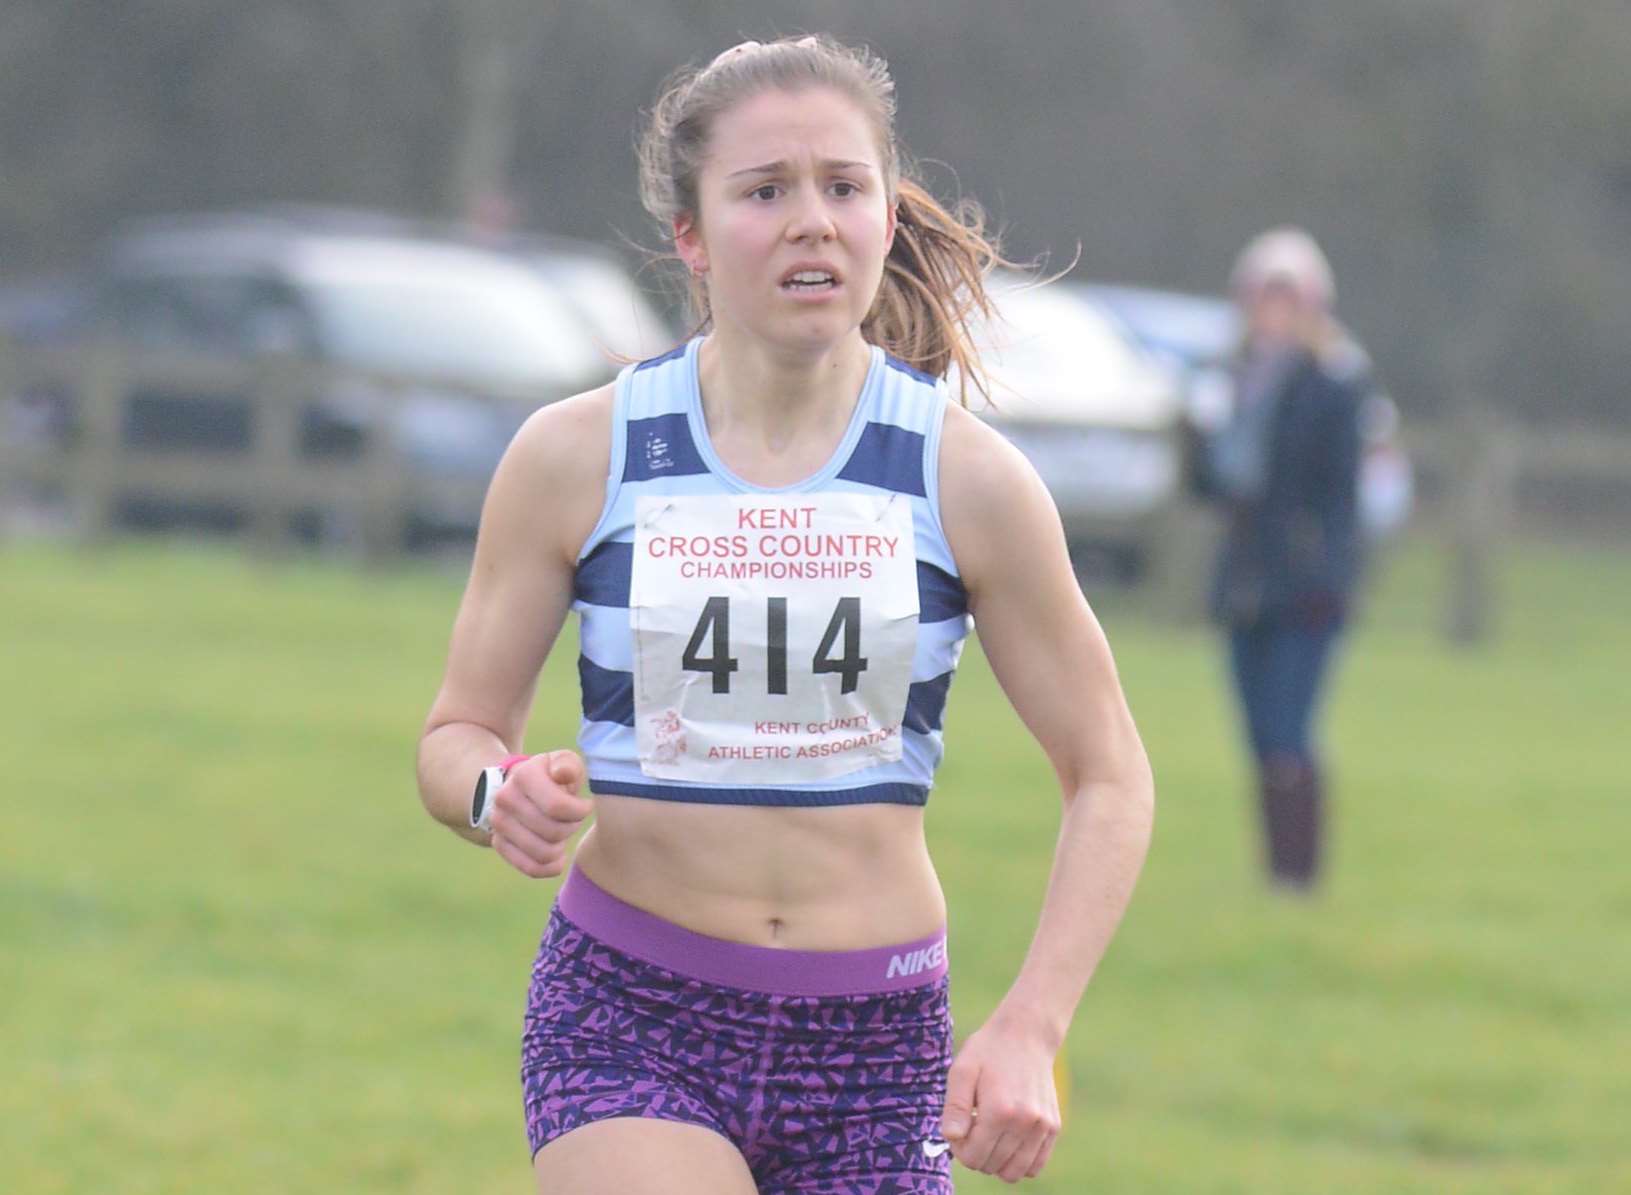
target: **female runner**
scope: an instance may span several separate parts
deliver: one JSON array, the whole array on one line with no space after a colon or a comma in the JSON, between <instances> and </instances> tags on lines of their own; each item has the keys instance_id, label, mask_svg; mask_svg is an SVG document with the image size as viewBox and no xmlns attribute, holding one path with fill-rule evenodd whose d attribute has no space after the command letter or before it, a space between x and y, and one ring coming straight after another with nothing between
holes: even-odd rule
<instances>
[{"instance_id":1,"label":"female runner","mask_svg":"<svg viewBox=\"0 0 1631 1195\"><path fill-rule=\"evenodd\" d=\"M615 383L538 411L518 434L494 476L441 687L419 746L419 787L430 814L531 878L566 874L534 967L523 1040L523 1096L539 1191L580 1195L949 1192L951 1161L1013 1181L1042 1172L1060 1127L1051 1071L1076 1005L1121 916L1146 853L1154 801L1151 774L1102 634L1073 577L1052 500L1019 453L947 396L947 368L978 378L962 318L985 301L980 278L995 256L974 219L953 218L903 174L893 130L893 86L881 59L820 37L740 45L670 82L641 145L642 195L691 273L703 334L664 357L626 368ZM952 1056L943 896L925 847L922 812L938 759L945 698L971 615L997 678L1055 766L1064 803L1060 835L1038 927L1020 972L995 1012ZM582 750L518 754L538 676L569 608L581 616ZM992 817L1032 793L991 792ZM569 863L568 841L592 811L595 819Z\"/></svg>"}]
</instances>

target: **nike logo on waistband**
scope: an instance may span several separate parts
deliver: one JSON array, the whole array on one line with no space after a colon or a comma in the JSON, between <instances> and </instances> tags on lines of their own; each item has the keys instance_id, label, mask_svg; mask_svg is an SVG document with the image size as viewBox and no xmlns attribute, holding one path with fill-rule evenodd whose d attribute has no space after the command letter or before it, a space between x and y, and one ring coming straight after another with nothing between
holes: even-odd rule
<instances>
[{"instance_id":1,"label":"nike logo on waistband","mask_svg":"<svg viewBox=\"0 0 1631 1195\"><path fill-rule=\"evenodd\" d=\"M930 1141L922 1142L922 1150L925 1156L930 1159L937 1158L948 1151L951 1147L947 1141Z\"/></svg>"},{"instance_id":2,"label":"nike logo on waistband","mask_svg":"<svg viewBox=\"0 0 1631 1195\"><path fill-rule=\"evenodd\" d=\"M886 971L885 980L902 976L909 977L940 966L946 961L946 943L943 939L930 946L901 954L892 955Z\"/></svg>"}]
</instances>

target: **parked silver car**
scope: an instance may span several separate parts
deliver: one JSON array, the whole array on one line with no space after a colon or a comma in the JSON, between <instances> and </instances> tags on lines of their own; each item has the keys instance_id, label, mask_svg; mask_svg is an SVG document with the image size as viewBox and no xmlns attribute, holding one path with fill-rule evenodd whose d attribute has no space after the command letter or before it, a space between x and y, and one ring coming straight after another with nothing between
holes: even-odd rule
<instances>
[{"instance_id":1,"label":"parked silver car","mask_svg":"<svg viewBox=\"0 0 1631 1195\"><path fill-rule=\"evenodd\" d=\"M511 251L538 271L565 295L588 326L597 345L613 361L642 361L669 351L679 340L670 320L660 311L652 293L627 270L621 260L599 245L563 237L532 237L519 240Z\"/></svg>"},{"instance_id":2,"label":"parked silver car","mask_svg":"<svg viewBox=\"0 0 1631 1195\"><path fill-rule=\"evenodd\" d=\"M469 535L479 514L479 491L520 422L536 407L607 380L615 369L589 325L556 282L507 255L446 238L412 235L387 220L343 219L295 209L167 218L128 226L113 240L96 283L95 330L143 357L188 355L230 360L285 353L324 366L326 380L301 410L300 454L340 460L360 454L369 429L386 426L415 477L472 482L459 489L424 487L408 520L410 540ZM242 452L249 442L252 413L246 393L203 394L148 387L130 395L124 419L125 444L157 451ZM352 535L344 511L314 511L313 536L341 543ZM139 522L175 522L149 504L135 512Z\"/></svg>"}]
</instances>

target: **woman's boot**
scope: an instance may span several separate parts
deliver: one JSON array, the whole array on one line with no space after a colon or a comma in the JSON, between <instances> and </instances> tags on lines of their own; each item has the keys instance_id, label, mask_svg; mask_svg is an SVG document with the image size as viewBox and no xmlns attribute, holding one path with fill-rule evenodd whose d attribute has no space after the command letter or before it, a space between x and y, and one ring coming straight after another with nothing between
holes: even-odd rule
<instances>
[{"instance_id":1,"label":"woman's boot","mask_svg":"<svg viewBox=\"0 0 1631 1195\"><path fill-rule=\"evenodd\" d=\"M1322 854L1324 793L1319 770L1312 762L1283 757L1264 762L1261 774L1261 797L1270 877L1278 885L1303 891L1310 890L1316 884Z\"/></svg>"}]
</instances>

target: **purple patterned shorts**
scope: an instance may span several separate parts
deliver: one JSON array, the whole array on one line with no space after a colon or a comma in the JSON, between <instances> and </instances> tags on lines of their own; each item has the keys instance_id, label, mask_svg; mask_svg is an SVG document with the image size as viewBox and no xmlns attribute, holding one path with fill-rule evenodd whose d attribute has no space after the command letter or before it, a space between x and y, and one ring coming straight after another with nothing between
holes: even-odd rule
<instances>
[{"instance_id":1,"label":"purple patterned shorts","mask_svg":"<svg viewBox=\"0 0 1631 1195\"><path fill-rule=\"evenodd\" d=\"M611 1117L648 1117L700 1125L724 1136L741 1151L763 1195L949 1195L951 1158L937 1132L953 1050L944 935L896 947L849 952L800 952L750 946L698 935L619 901L574 869L563 886L534 966L523 1035L521 1072L529 1142L533 1152L576 1127Z\"/></svg>"}]
</instances>

